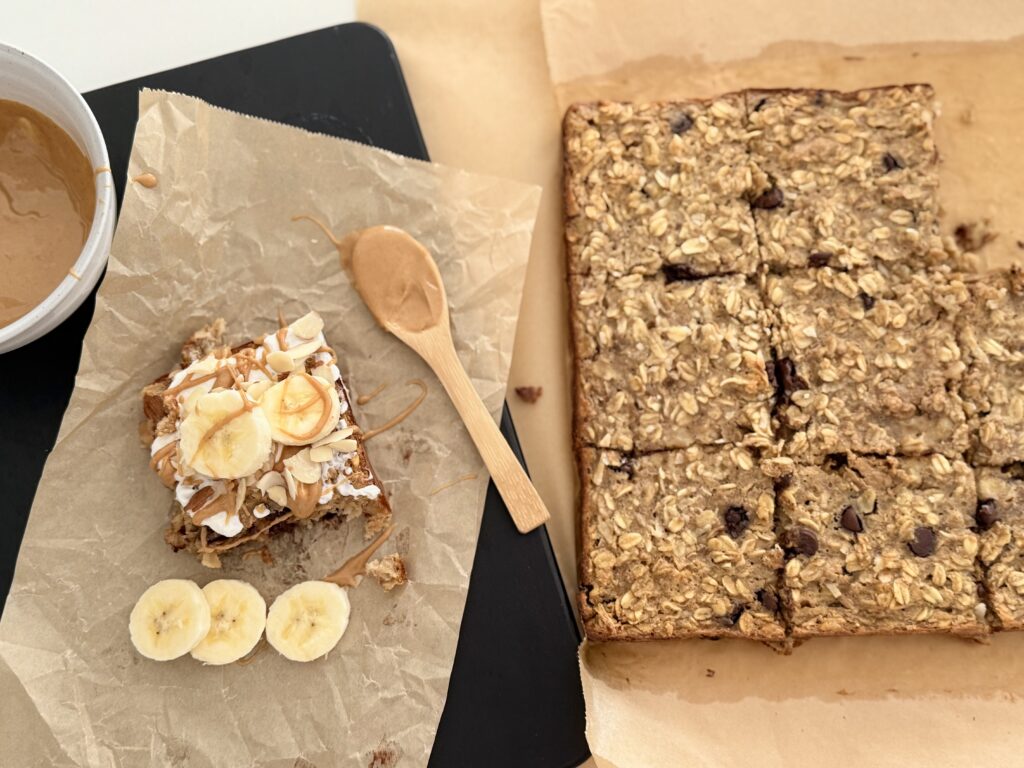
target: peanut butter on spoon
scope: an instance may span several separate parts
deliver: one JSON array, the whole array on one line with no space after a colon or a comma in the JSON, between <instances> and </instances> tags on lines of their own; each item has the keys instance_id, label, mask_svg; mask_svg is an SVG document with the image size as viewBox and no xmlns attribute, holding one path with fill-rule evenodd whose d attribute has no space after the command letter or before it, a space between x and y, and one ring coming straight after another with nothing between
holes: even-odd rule
<instances>
[{"instance_id":1,"label":"peanut butter on spoon","mask_svg":"<svg viewBox=\"0 0 1024 768\"><path fill-rule=\"evenodd\" d=\"M426 248L403 230L389 226L376 226L354 233L342 241L331 238L342 255L342 262L350 272L356 289L379 324L414 350L433 370L449 395L479 451L519 531L525 533L543 524L549 517L548 511L485 407L456 354L451 334L448 305L442 279L436 263Z\"/></svg>"}]
</instances>

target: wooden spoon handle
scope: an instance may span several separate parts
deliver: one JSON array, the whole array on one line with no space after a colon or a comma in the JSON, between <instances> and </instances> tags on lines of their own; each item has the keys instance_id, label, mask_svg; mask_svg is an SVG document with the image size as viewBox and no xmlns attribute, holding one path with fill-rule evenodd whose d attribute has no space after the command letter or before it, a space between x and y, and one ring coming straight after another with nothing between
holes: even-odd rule
<instances>
[{"instance_id":1,"label":"wooden spoon handle","mask_svg":"<svg viewBox=\"0 0 1024 768\"><path fill-rule=\"evenodd\" d=\"M465 424L501 495L519 532L526 533L545 523L550 516L543 502L490 415L448 340L448 344L436 344L429 355L423 355L442 383Z\"/></svg>"}]
</instances>

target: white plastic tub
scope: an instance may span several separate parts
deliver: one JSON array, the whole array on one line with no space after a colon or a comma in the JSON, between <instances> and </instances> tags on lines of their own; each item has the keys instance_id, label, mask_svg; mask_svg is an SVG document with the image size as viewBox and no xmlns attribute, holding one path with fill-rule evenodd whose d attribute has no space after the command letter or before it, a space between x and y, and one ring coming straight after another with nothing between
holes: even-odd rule
<instances>
[{"instance_id":1,"label":"white plastic tub","mask_svg":"<svg viewBox=\"0 0 1024 768\"><path fill-rule=\"evenodd\" d=\"M61 75L44 63L15 48L0 43L0 98L21 102L45 114L67 132L85 153L95 169L109 167L109 161L102 133L90 109L80 95ZM111 174L107 172L96 174L96 208L90 233L81 253L72 270L78 278L69 273L47 298L21 318L0 328L0 353L15 349L51 331L78 308L98 282L108 258L116 216L116 200Z\"/></svg>"}]
</instances>

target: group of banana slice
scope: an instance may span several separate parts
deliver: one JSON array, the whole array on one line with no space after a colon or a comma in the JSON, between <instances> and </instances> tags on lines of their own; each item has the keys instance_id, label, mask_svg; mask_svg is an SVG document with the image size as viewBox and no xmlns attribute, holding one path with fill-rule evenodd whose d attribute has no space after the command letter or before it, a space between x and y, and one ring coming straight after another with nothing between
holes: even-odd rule
<instances>
[{"instance_id":1,"label":"group of banana slice","mask_svg":"<svg viewBox=\"0 0 1024 768\"><path fill-rule=\"evenodd\" d=\"M193 580L167 579L152 585L141 596L130 614L129 629L132 643L141 655L156 661L168 661L188 654L208 665L224 665L240 660L253 651L265 630L268 643L290 661L307 662L322 657L335 647L347 629L351 610L346 589L327 581L306 581L291 587L275 599L268 612L265 600L253 586L244 581L227 579L215 580L200 588Z\"/></svg>"}]
</instances>

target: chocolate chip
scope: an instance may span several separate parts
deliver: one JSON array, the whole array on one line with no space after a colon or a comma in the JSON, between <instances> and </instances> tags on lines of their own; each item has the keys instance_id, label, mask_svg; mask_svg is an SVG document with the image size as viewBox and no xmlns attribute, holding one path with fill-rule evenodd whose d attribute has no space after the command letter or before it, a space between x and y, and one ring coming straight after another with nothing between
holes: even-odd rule
<instances>
[{"instance_id":1,"label":"chocolate chip","mask_svg":"<svg viewBox=\"0 0 1024 768\"><path fill-rule=\"evenodd\" d=\"M983 531L990 529L999 519L997 512L997 502L993 499L985 499L978 502L975 515L975 518L979 529Z\"/></svg>"},{"instance_id":2,"label":"chocolate chip","mask_svg":"<svg viewBox=\"0 0 1024 768\"><path fill-rule=\"evenodd\" d=\"M751 205L755 208L768 210L781 207L784 201L784 195L781 189L773 186L753 199Z\"/></svg>"},{"instance_id":3,"label":"chocolate chip","mask_svg":"<svg viewBox=\"0 0 1024 768\"><path fill-rule=\"evenodd\" d=\"M633 479L635 468L634 459L628 456L623 458L618 466L609 466L614 471L625 473L630 479Z\"/></svg>"},{"instance_id":4,"label":"chocolate chip","mask_svg":"<svg viewBox=\"0 0 1024 768\"><path fill-rule=\"evenodd\" d=\"M847 466L849 462L849 456L845 453L830 453L825 455L825 467L830 470L835 471Z\"/></svg>"},{"instance_id":5,"label":"chocolate chip","mask_svg":"<svg viewBox=\"0 0 1024 768\"><path fill-rule=\"evenodd\" d=\"M804 555L809 557L814 555L818 552L819 543L818 538L815 532L807 528L800 526L791 529L787 532L788 548L794 554Z\"/></svg>"},{"instance_id":6,"label":"chocolate chip","mask_svg":"<svg viewBox=\"0 0 1024 768\"><path fill-rule=\"evenodd\" d=\"M775 370L775 363L772 361L765 361L765 369L769 383L773 390L777 389L778 383Z\"/></svg>"},{"instance_id":7,"label":"chocolate chip","mask_svg":"<svg viewBox=\"0 0 1024 768\"><path fill-rule=\"evenodd\" d=\"M823 252L814 252L809 255L808 260L809 267L818 268L828 266L831 258L831 254Z\"/></svg>"},{"instance_id":8,"label":"chocolate chip","mask_svg":"<svg viewBox=\"0 0 1024 768\"><path fill-rule=\"evenodd\" d=\"M755 105L752 111L756 112L760 111L767 102L767 97L762 97L764 98L759 99Z\"/></svg>"},{"instance_id":9,"label":"chocolate chip","mask_svg":"<svg viewBox=\"0 0 1024 768\"><path fill-rule=\"evenodd\" d=\"M931 528L925 527L917 527L914 532L914 539L907 544L913 554L919 557L927 557L931 555L935 552L936 544L936 537L935 533Z\"/></svg>"},{"instance_id":10,"label":"chocolate chip","mask_svg":"<svg viewBox=\"0 0 1024 768\"><path fill-rule=\"evenodd\" d=\"M745 606L738 604L733 607L733 609L728 617L728 620L730 624L734 625L738 622L740 617L745 610Z\"/></svg>"},{"instance_id":11,"label":"chocolate chip","mask_svg":"<svg viewBox=\"0 0 1024 768\"><path fill-rule=\"evenodd\" d=\"M860 298L865 310L868 311L872 309L875 306L876 300L874 297L862 291L859 295Z\"/></svg>"},{"instance_id":12,"label":"chocolate chip","mask_svg":"<svg viewBox=\"0 0 1024 768\"><path fill-rule=\"evenodd\" d=\"M795 363L788 357L783 357L777 361L777 378L780 383L783 396L788 399L793 392L808 388L808 384L803 378L798 375Z\"/></svg>"},{"instance_id":13,"label":"chocolate chip","mask_svg":"<svg viewBox=\"0 0 1024 768\"><path fill-rule=\"evenodd\" d=\"M738 539L749 525L749 520L747 512L743 507L737 506L731 506L725 511L723 516L727 532L734 539Z\"/></svg>"},{"instance_id":14,"label":"chocolate chip","mask_svg":"<svg viewBox=\"0 0 1024 768\"><path fill-rule=\"evenodd\" d=\"M840 517L840 523L845 529L854 533L859 533L864 531L864 521L860 514L851 506L845 506L841 512Z\"/></svg>"},{"instance_id":15,"label":"chocolate chip","mask_svg":"<svg viewBox=\"0 0 1024 768\"><path fill-rule=\"evenodd\" d=\"M662 267L662 271L665 277L667 283L696 280L703 277L686 265L676 264L667 264Z\"/></svg>"},{"instance_id":16,"label":"chocolate chip","mask_svg":"<svg viewBox=\"0 0 1024 768\"><path fill-rule=\"evenodd\" d=\"M776 479L774 483L774 489L776 494L784 493L792 485L792 475L785 475Z\"/></svg>"},{"instance_id":17,"label":"chocolate chip","mask_svg":"<svg viewBox=\"0 0 1024 768\"><path fill-rule=\"evenodd\" d=\"M670 125L670 129L675 135L680 135L692 128L694 122L691 116L685 113L681 113L673 119Z\"/></svg>"},{"instance_id":18,"label":"chocolate chip","mask_svg":"<svg viewBox=\"0 0 1024 768\"><path fill-rule=\"evenodd\" d=\"M769 588L765 588L758 591L756 594L758 600L765 609L771 612L777 612L779 606L777 596L774 590Z\"/></svg>"},{"instance_id":19,"label":"chocolate chip","mask_svg":"<svg viewBox=\"0 0 1024 768\"><path fill-rule=\"evenodd\" d=\"M886 173L901 169L905 167L898 157L888 152L883 155L882 162Z\"/></svg>"}]
</instances>

